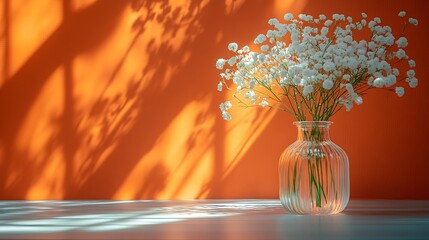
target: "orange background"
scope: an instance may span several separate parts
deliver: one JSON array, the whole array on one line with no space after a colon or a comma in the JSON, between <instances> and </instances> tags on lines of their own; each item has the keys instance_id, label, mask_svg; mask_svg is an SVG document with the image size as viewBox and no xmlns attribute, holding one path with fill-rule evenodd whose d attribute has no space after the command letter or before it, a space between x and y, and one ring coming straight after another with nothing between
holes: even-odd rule
<instances>
[{"instance_id":1,"label":"orange background","mask_svg":"<svg viewBox=\"0 0 429 240\"><path fill-rule=\"evenodd\" d=\"M419 20L419 26L406 29L410 45L406 51L417 63L418 89L407 89L402 99L386 91L375 91L364 97L364 104L356 107L350 112L341 112L332 118L331 138L346 151L350 159L351 199L429 199L429 148L428 42L429 2L424 0L353 1L289 0L160 0L154 1L70 0L1 0L0 9L0 199L177 199L200 198L278 198L277 164L279 155L297 136L293 117L281 112L244 110L233 112L233 120L227 123L221 119L218 104L226 99L226 92L216 92L219 71L215 67L216 58L229 56L226 45L234 40L241 46L251 43L258 34L266 31L270 17L282 18L285 12L316 14L344 13L357 19L363 10L371 17L382 17L382 22L397 30L403 25L397 14L401 9Z\"/></svg>"}]
</instances>

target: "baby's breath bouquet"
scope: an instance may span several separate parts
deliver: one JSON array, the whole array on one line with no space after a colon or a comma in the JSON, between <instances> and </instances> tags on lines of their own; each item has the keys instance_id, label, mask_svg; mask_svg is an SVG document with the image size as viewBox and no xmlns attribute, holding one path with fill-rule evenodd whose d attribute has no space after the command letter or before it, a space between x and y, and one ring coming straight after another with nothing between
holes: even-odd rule
<instances>
[{"instance_id":1,"label":"baby's breath bouquet","mask_svg":"<svg viewBox=\"0 0 429 240\"><path fill-rule=\"evenodd\" d=\"M407 25L419 25L415 18L405 18L406 13L402 11L398 15L405 22L398 38L394 36L391 27L381 25L381 19L377 17L367 21L367 15L362 12L360 20L354 21L352 17L334 13L330 20L325 15L313 16L300 14L296 20L290 13L284 15L285 23L273 18L268 23L273 27L264 34L259 34L254 41L258 51L253 51L247 46L239 48L237 43L230 43L227 48L235 54L229 58L217 60L216 67L223 71L217 87L219 92L225 88L232 91L235 104L244 108L259 107L280 110L294 115L298 121L299 129L298 140L287 148L282 154L279 165L280 181L280 197L283 205L293 213L304 214L327 214L341 212L347 204L349 196L348 158L344 151L330 140L327 130L332 116L343 108L348 111L356 104L362 104L364 95L375 89L382 89L396 93L400 97L404 95L404 86L415 88L418 83L413 69L416 65L415 61L409 58L404 50L409 43L404 34ZM231 116L228 111L233 105L230 100L219 104L224 120L230 120Z\"/></svg>"},{"instance_id":2,"label":"baby's breath bouquet","mask_svg":"<svg viewBox=\"0 0 429 240\"><path fill-rule=\"evenodd\" d=\"M218 59L215 67L225 71L220 74L222 79L218 84L218 91L222 91L224 87L235 92L233 96L239 106L246 108L256 106L273 108L293 114L300 121L310 120L315 121L326 121L344 107L348 112L354 104L362 104L364 95L371 90L383 88L393 92L400 96L404 96L404 84L414 89L418 83L413 69L416 65L415 61L409 58L404 50L408 44L407 38L402 36L407 25L411 24L417 26L419 22L413 18L405 19L405 12L400 12L399 16L404 19L404 26L398 39L394 36L389 26L382 26L380 18L375 18L367 23L367 14L362 13L362 18L356 21L341 14L334 14L330 20L324 15L320 15L316 18L310 15L300 14L296 20L290 13L284 15L285 24L274 18L267 22L273 27L264 34L259 34L253 42L260 47L258 51L252 51L247 45L240 49L236 43L230 43L227 48L235 54L227 59ZM220 104L220 109L225 120L230 120L231 116L228 111L233 105L230 100ZM355 39L367 35L369 39ZM368 30L366 34L361 32Z\"/></svg>"}]
</instances>

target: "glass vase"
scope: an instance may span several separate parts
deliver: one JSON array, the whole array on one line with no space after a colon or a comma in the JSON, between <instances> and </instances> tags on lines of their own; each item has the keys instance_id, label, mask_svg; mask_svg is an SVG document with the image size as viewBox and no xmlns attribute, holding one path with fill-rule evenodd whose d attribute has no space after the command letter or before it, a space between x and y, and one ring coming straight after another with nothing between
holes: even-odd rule
<instances>
[{"instance_id":1,"label":"glass vase","mask_svg":"<svg viewBox=\"0 0 429 240\"><path fill-rule=\"evenodd\" d=\"M294 123L298 128L298 136L296 141L285 149L280 158L279 165L279 171L280 187L279 192L281 203L290 213L303 215L332 214L341 212L347 205L349 198L349 162L346 153L337 145L330 140L329 133L329 126L333 123L326 121L304 121Z\"/></svg>"}]
</instances>

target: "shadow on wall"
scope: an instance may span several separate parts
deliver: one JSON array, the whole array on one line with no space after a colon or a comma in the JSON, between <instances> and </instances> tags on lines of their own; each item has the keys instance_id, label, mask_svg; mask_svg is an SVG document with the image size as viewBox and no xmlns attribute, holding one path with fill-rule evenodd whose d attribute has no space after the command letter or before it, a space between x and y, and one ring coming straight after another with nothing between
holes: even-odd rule
<instances>
[{"instance_id":1,"label":"shadow on wall","mask_svg":"<svg viewBox=\"0 0 429 240\"><path fill-rule=\"evenodd\" d=\"M62 148L65 166L70 168L73 164L73 154L81 143L82 133L74 131L76 118L74 106L75 98L73 90L74 82L71 66L74 57L97 46L109 35L124 8L126 7L128 1L99 1L84 9L74 13L70 12L71 0L63 0L63 21L58 27L46 40L25 62L16 72L6 78L0 89L0 113L1 117L0 136L2 148L2 159L0 168L1 174L0 178L1 194L2 198L25 198L27 190L39 178L43 168L48 164L45 160L34 162L35 156L30 154L25 150L31 146L20 149L16 148L16 142L26 118L49 78L59 66L64 68L63 89L54 89L58 91L64 91L63 112L55 119L51 119L51 126L56 133L37 154L41 159L49 160L52 153L57 147ZM6 0L4 4L4 12L8 12L12 1ZM69 182L75 177L67 174L65 182ZM10 66L9 59L4 58L4 66ZM11 14L3 14L4 18L10 18ZM72 169L68 170L64 172L72 174ZM10 29L8 34L12 33L14 29ZM6 34L6 42L10 40ZM42 118L51 116L38 116ZM9 19L5 23L13 21Z\"/></svg>"},{"instance_id":2,"label":"shadow on wall","mask_svg":"<svg viewBox=\"0 0 429 240\"><path fill-rule=\"evenodd\" d=\"M219 116L218 104L222 101L222 94L215 92L218 73L213 64L220 53L226 55L224 33L240 29L249 32L257 19L251 18L254 22L240 23L240 17L252 15L252 8L265 12L273 6L263 1L189 1L180 4L165 0L149 1L118 1L110 0L96 1L76 10L76 1L62 0L62 22L15 72L9 72L10 58L16 49L5 49L3 69L5 78L0 86L0 199L80 199L171 198L222 197L222 182L225 166L225 144L226 126ZM121 43L120 50L111 55L101 50L108 49L118 31L128 35L128 44ZM5 0L3 7L5 25L13 21L11 0ZM10 37L14 30L7 26L8 31L3 37L7 47L14 47ZM105 69L111 67L97 78L90 78L98 69ZM41 99L47 99L46 103L57 101L56 105L50 108L40 103ZM264 122L264 114L250 121ZM128 31L116 30L122 26L128 26ZM136 59L142 63L133 68ZM253 133L247 133L247 138L251 138ZM236 182L237 189L243 183Z\"/></svg>"}]
</instances>

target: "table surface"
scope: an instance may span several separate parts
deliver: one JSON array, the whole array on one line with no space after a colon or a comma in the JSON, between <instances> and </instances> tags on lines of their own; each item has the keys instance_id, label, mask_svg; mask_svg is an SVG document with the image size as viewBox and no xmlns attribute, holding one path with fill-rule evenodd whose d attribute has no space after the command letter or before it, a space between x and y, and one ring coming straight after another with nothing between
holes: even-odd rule
<instances>
[{"instance_id":1,"label":"table surface","mask_svg":"<svg viewBox=\"0 0 429 240\"><path fill-rule=\"evenodd\" d=\"M0 239L429 239L429 201L367 200L351 200L345 211L337 215L321 216L301 216L288 214L278 200L170 200L166 201L0 201Z\"/></svg>"}]
</instances>

